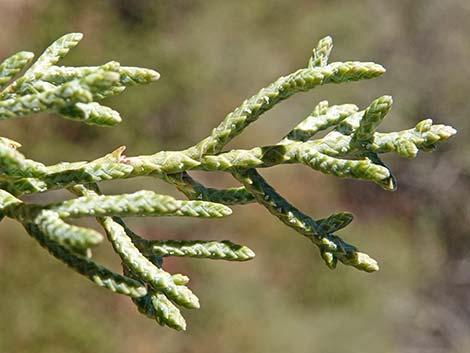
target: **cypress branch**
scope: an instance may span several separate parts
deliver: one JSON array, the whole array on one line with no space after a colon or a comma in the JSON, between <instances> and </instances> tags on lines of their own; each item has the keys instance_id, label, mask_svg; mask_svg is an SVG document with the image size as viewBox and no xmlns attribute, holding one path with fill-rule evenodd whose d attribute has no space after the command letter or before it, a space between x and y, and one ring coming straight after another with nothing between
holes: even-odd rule
<instances>
[{"instance_id":1,"label":"cypress branch","mask_svg":"<svg viewBox=\"0 0 470 353\"><path fill-rule=\"evenodd\" d=\"M185 330L186 323L178 307L199 308L199 298L186 286L190 278L181 274L170 274L163 267L164 258L171 256L237 261L251 260L255 255L248 247L225 240L149 240L132 231L122 218L132 216L180 216L218 218L230 215L233 211L226 206L259 203L286 225L312 242L329 268L333 269L340 263L368 272L378 271L379 267L375 260L335 234L352 222L353 214L342 212L317 220L296 208L269 184L256 170L283 164L301 163L325 174L374 182L386 190L396 190L396 181L389 167L381 161L379 154L394 152L406 158L415 158L419 151L431 151L456 133L452 127L433 123L431 119L423 120L411 129L386 133L376 131L391 108L392 98L388 96L379 97L363 110L352 104L329 105L326 101L319 102L310 113L278 142L249 149L223 150L226 145L271 108L292 96L331 83L343 83L378 77L386 71L381 65L369 62L328 62L333 45L331 37L324 37L315 47L306 67L281 77L243 102L223 119L210 135L194 145L180 151L162 151L140 156L126 156L124 145L93 161L63 162L48 166L25 157L19 150L22 144L0 136L0 218L9 217L21 223L29 235L59 260L98 285L130 297L141 312L161 324L179 330ZM113 126L121 121L120 113L100 103L105 98L122 93L128 87L155 82L159 77L158 72L150 69L122 66L114 60L98 66L67 67L56 65L82 38L81 33L69 33L53 42L30 68L25 69L34 56L31 52L19 52L4 60L0 66L0 120L12 119L42 112L53 112L67 119L102 126ZM174 186L189 199L183 200L145 190L117 195L102 195L97 182L143 176L160 179ZM108 240L122 262L123 274L116 273L95 262L89 248L99 244L103 237L95 230L68 224L67 218L94 216L106 232ZM222 171L230 174L242 185L224 189L209 188L191 177L191 170ZM51 204L28 204L17 198L23 195L65 188L72 192L75 198ZM314 138L317 132L329 130L322 138Z\"/></svg>"}]
</instances>

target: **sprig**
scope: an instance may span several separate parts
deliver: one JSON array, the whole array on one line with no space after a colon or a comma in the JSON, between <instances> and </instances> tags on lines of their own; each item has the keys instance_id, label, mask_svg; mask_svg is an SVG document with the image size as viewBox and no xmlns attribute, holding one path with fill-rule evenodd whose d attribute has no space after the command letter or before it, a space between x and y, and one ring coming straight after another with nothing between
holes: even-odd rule
<instances>
[{"instance_id":1,"label":"sprig","mask_svg":"<svg viewBox=\"0 0 470 353\"><path fill-rule=\"evenodd\" d=\"M124 155L125 147L121 146L100 158L91 161L69 162L48 165L26 158L18 149L22 145L5 137L0 138L0 215L9 217L21 223L29 234L56 258L100 286L130 297L140 311L160 324L179 330L186 329L186 323L178 307L193 309L199 307L199 300L187 285L190 278L181 274L169 274L163 267L164 258L171 256L236 261L245 261L254 258L254 252L247 247L227 240L148 240L132 231L122 219L131 216L160 217L166 216L218 218L231 215L229 206L258 202L282 222L314 244L328 267L333 269L340 263L368 272L379 270L377 261L344 240L335 233L345 228L353 219L352 213L342 212L317 220L302 212L283 197L261 175L258 170L282 164L303 164L326 174L374 182L386 190L396 190L396 181L390 169L380 159L379 154L394 152L406 158L414 158L420 150L430 151L457 132L452 127L433 124L431 119L423 120L412 129L386 133L376 131L392 107L392 97L380 96L362 111L354 104L329 105L326 101L319 102L310 114L300 122L278 142L249 149L223 150L227 144L274 106L293 95L330 83L342 83L378 77L386 71L380 64L353 61L328 63L332 48L332 38L325 37L315 47L306 67L281 77L246 100L232 112L202 141L182 151L164 151L133 157ZM128 87L153 82L159 78L159 73L149 69L122 66L114 60L100 66L69 67L56 65L83 37L78 33L70 33L57 40L26 70L34 54L27 52L20 52L6 59L0 66L0 120L17 118L41 112L52 112L76 121L103 126L111 126L121 122L119 112L97 102L122 92ZM117 195L102 195L97 183L140 176L158 178L174 186L190 200L182 200L145 190ZM104 237L95 230L70 224L69 218L95 217L104 230L106 237L122 262L122 275L93 261L91 249L103 241ZM224 189L208 188L190 176L192 170L228 172L239 182L241 186ZM30 204L19 199L22 195L67 188L76 197L51 204ZM317 132L329 130L322 138L314 139ZM24 74L14 79L25 68Z\"/></svg>"}]
</instances>

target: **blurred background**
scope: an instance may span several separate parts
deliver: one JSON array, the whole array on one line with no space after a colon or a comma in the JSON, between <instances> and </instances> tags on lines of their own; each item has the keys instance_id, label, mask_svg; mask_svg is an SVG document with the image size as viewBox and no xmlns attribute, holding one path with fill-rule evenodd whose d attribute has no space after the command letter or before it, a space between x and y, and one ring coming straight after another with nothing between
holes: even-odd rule
<instances>
[{"instance_id":1,"label":"blurred background","mask_svg":"<svg viewBox=\"0 0 470 353\"><path fill-rule=\"evenodd\" d=\"M130 219L131 226L151 239L230 239L250 246L258 256L249 263L230 263L183 259L167 260L166 269L187 274L203 308L185 313L189 329L182 334L162 327L139 314L128 298L107 292L66 268L31 240L16 223L6 220L1 223L0 250L0 352L99 352L103 353L192 352L300 352L399 352L470 352L470 120L470 4L469 0L359 1L338 0L294 1L221 1L211 0L163 1L125 0L92 1L0 0L0 57L5 57L19 50L31 50L38 54L52 41L68 31L84 32L84 41L62 62L69 65L97 65L114 59L126 65L154 68L163 75L159 82L149 86L132 88L106 103L121 112L124 122L112 129L92 127L46 115L2 123L2 135L23 142L23 154L46 163L94 159L124 144L128 155L149 154L162 149L181 149L200 141L235 106L277 78L305 65L318 38L331 34L335 45L331 60L357 60L381 62L389 71L379 79L341 85L330 85L294 97L272 110L228 147L251 147L279 140L321 100L326 99L332 104L354 103L363 108L372 100L387 93L394 96L395 105L380 130L407 129L426 117L458 128L459 134L432 154L421 153L413 162L393 156L384 157L398 178L398 191L389 193L372 184L328 177L294 164L261 171L286 198L317 219L336 211L352 211L357 218L340 235L377 259L382 271L369 275L342 265L330 272L311 243L281 224L259 205L234 207L234 215L223 220L165 219ZM143 188L178 196L176 191L157 181L143 178L102 184L107 193L132 192ZM219 187L237 184L224 174L195 173L208 185ZM97 252L98 260L118 270L118 257L103 245ZM57 191L34 199L44 202L69 196Z\"/></svg>"}]
</instances>

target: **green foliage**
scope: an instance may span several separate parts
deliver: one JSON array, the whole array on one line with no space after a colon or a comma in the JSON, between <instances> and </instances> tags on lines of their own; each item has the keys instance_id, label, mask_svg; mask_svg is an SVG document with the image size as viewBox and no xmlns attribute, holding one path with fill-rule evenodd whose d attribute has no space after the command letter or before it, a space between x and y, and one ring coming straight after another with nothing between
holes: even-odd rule
<instances>
[{"instance_id":1,"label":"green foliage","mask_svg":"<svg viewBox=\"0 0 470 353\"><path fill-rule=\"evenodd\" d=\"M224 119L207 138L182 151L162 151L154 154L131 157L123 155L125 147L121 147L99 159L81 162L65 162L48 166L26 158L17 150L21 144L6 138L0 139L0 208L2 215L17 220L36 241L54 256L98 285L131 297L140 311L160 324L179 330L187 328L185 321L176 305L190 309L199 308L199 300L187 286L189 278L180 274L171 274L162 269L163 259L170 256L246 261L255 255L249 248L227 241L206 240L188 241L167 240L149 241L134 233L123 221L121 217L138 216L159 216L220 218L233 213L228 206L258 202L280 220L315 244L328 267L334 269L338 262L372 273L380 268L376 261L334 234L352 221L351 213L338 213L316 221L295 207L285 199L258 173L257 169L292 163L303 164L323 173L374 182L386 190L395 190L396 182L390 170L379 158L379 154L393 151L404 157L414 158L419 150L430 151L457 132L452 127L432 124L432 120L424 120L411 129L388 133L375 132L378 126L390 110L393 98L386 96L375 99L364 111L352 104L330 106L326 101L320 102L310 114L277 143L248 149L224 150L224 146L275 105L295 94L329 83L341 83L377 77L386 71L376 63L348 62L327 63L333 45L331 38L325 37L314 50L307 67L280 78L245 101ZM64 36L52 44L22 76L12 81L34 56L29 52L20 52L5 60L0 66L0 82L3 86L0 96L0 119L9 119L47 111L52 111L66 118L102 126L110 126L121 122L119 113L96 102L119 93L132 85L150 83L160 77L154 70L121 66L117 61L94 67L62 67L55 64L83 38L81 34L72 33ZM190 200L177 200L172 197L143 190L130 194L102 195L97 183L109 180L131 178L139 176L158 178L173 185ZM94 230L69 224L66 219L95 216L122 262L123 274L116 273L94 262L91 249L103 240L102 235ZM207 188L189 175L190 170L226 171L244 185L236 188L218 189ZM65 188L78 197L66 201L43 205L27 203L18 198L23 195ZM331 129L324 137L311 140L315 133Z\"/></svg>"}]
</instances>

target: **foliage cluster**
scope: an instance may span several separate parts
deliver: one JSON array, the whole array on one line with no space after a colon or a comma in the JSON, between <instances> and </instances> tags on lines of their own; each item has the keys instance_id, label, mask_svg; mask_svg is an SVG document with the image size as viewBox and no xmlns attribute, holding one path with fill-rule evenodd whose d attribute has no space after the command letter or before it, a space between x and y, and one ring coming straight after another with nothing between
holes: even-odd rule
<instances>
[{"instance_id":1,"label":"foliage cluster","mask_svg":"<svg viewBox=\"0 0 470 353\"><path fill-rule=\"evenodd\" d=\"M324 37L315 47L306 67L280 78L245 101L226 117L210 135L193 146L181 151L163 151L152 154L132 157L124 155L125 146L121 146L103 157L91 161L69 162L47 165L27 158L18 151L20 144L7 138L0 140L0 208L2 215L17 220L35 240L57 258L98 285L132 298L139 310L159 323L183 331L187 325L176 305L190 309L199 308L199 300L187 286L189 278L181 274L170 274L163 269L163 258L173 256L244 261L254 258L254 253L250 249L227 240L147 240L131 230L121 218L133 216L159 216L219 218L233 213L228 206L258 202L280 220L315 244L328 267L335 268L338 262L368 272L378 271L378 262L335 234L352 222L352 215L346 212L336 213L324 219L315 220L298 209L285 199L258 173L257 169L295 163L302 164L325 174L374 182L386 190L396 190L396 181L390 170L380 158L380 154L394 152L406 158L415 158L419 150L430 151L457 132L451 127L434 123L429 119L423 120L411 129L386 133L377 132L377 128L391 108L392 100L390 96L379 97L363 110L352 104L330 105L325 101L318 103L310 113L277 143L246 149L223 150L225 146L264 113L291 96L330 83L342 83L374 78L386 72L381 65L368 62L328 62L332 47L331 37ZM68 67L55 65L83 38L80 33L70 33L55 41L23 74L16 78L34 57L31 52L20 52L6 59L0 66L0 119L9 119L47 111L56 113L66 118L94 125L111 126L121 122L120 113L98 102L123 91L130 86L149 83L158 79L160 74L150 69L122 66L114 61L100 66ZM158 178L174 186L189 199L183 200L145 190L127 194L102 195L97 183L110 180L134 178L141 176ZM93 261L91 249L104 239L96 230L70 224L66 219L94 216L104 228L107 238L122 261L123 274L117 273ZM194 170L228 172L243 185L239 187L223 189L208 188L189 175ZM33 204L20 200L21 196L55 189L68 189L76 198L49 204ZM324 137L313 139L316 134L325 131Z\"/></svg>"}]
</instances>

